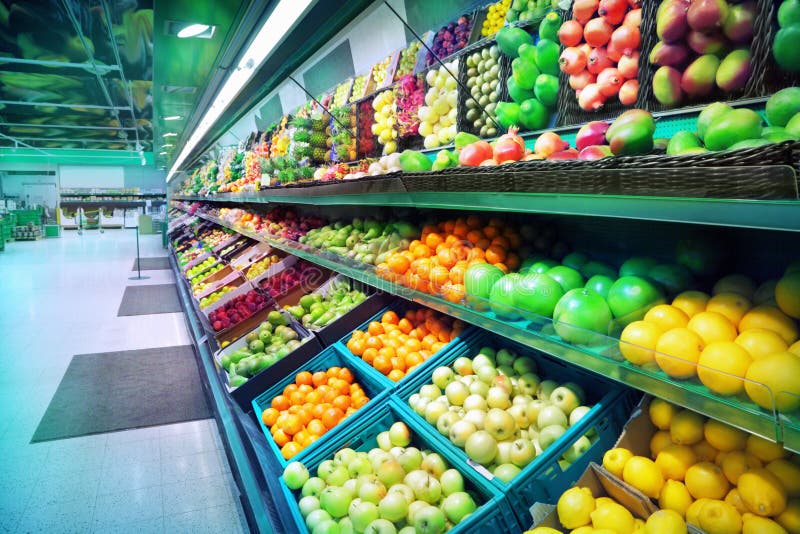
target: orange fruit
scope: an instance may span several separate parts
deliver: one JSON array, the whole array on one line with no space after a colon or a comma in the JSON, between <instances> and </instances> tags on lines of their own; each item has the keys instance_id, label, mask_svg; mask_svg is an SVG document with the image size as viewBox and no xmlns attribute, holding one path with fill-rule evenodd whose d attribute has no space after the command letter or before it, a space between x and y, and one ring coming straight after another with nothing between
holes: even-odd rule
<instances>
[{"instance_id":1,"label":"orange fruit","mask_svg":"<svg viewBox=\"0 0 800 534\"><path fill-rule=\"evenodd\" d=\"M303 449L300 445L295 442L288 442L281 447L281 452L282 456L286 459L290 459L299 453Z\"/></svg>"},{"instance_id":2,"label":"orange fruit","mask_svg":"<svg viewBox=\"0 0 800 534\"><path fill-rule=\"evenodd\" d=\"M752 361L748 352L738 344L730 341L721 341L708 344L703 350L698 361L697 374L701 382L712 391L721 395L736 395L744 389L743 379Z\"/></svg>"},{"instance_id":3,"label":"orange fruit","mask_svg":"<svg viewBox=\"0 0 800 534\"><path fill-rule=\"evenodd\" d=\"M378 353L378 349L372 348L368 348L364 350L361 356L362 360L371 365Z\"/></svg>"},{"instance_id":4,"label":"orange fruit","mask_svg":"<svg viewBox=\"0 0 800 534\"><path fill-rule=\"evenodd\" d=\"M660 304L650 309L644 316L644 321L653 324L658 327L663 331L670 330L674 328L679 328L686 327L689 321L689 316L680 308L674 305Z\"/></svg>"},{"instance_id":5,"label":"orange fruit","mask_svg":"<svg viewBox=\"0 0 800 534\"><path fill-rule=\"evenodd\" d=\"M751 357L756 360L775 353L786 351L788 346L781 336L770 330L756 328L742 331L734 342L747 350Z\"/></svg>"},{"instance_id":6,"label":"orange fruit","mask_svg":"<svg viewBox=\"0 0 800 534\"><path fill-rule=\"evenodd\" d=\"M435 250L437 246L443 242L444 240L439 234L435 232L430 232L425 238L425 245L431 249Z\"/></svg>"},{"instance_id":7,"label":"orange fruit","mask_svg":"<svg viewBox=\"0 0 800 534\"><path fill-rule=\"evenodd\" d=\"M279 414L278 410L274 408L268 408L262 412L262 421L268 428L274 425L277 418Z\"/></svg>"},{"instance_id":8,"label":"orange fruit","mask_svg":"<svg viewBox=\"0 0 800 534\"><path fill-rule=\"evenodd\" d=\"M277 395L271 402L271 407L279 411L285 410L289 408L290 402L288 398L283 395Z\"/></svg>"},{"instance_id":9,"label":"orange fruit","mask_svg":"<svg viewBox=\"0 0 800 534\"><path fill-rule=\"evenodd\" d=\"M386 323L395 325L399 322L399 318L396 312L392 310L389 310L382 315L381 319L381 323Z\"/></svg>"},{"instance_id":10,"label":"orange fruit","mask_svg":"<svg viewBox=\"0 0 800 534\"><path fill-rule=\"evenodd\" d=\"M366 347L369 348L379 349L383 347L383 344L381 340L376 336L370 336L366 341Z\"/></svg>"},{"instance_id":11,"label":"orange fruit","mask_svg":"<svg viewBox=\"0 0 800 534\"><path fill-rule=\"evenodd\" d=\"M312 435L320 436L324 434L327 430L325 426L320 419L313 419L308 423L307 428L308 432Z\"/></svg>"},{"instance_id":12,"label":"orange fruit","mask_svg":"<svg viewBox=\"0 0 800 534\"><path fill-rule=\"evenodd\" d=\"M381 334L385 333L383 326L380 322L373 321L368 324L368 333L372 336L377 336Z\"/></svg>"},{"instance_id":13,"label":"orange fruit","mask_svg":"<svg viewBox=\"0 0 800 534\"><path fill-rule=\"evenodd\" d=\"M479 241L484 238L484 237L483 233L479 230L471 230L467 235L466 237L469 242L473 244L477 243Z\"/></svg>"},{"instance_id":14,"label":"orange fruit","mask_svg":"<svg viewBox=\"0 0 800 534\"><path fill-rule=\"evenodd\" d=\"M736 327L727 317L717 312L711 312L707 311L699 313L691 318L687 326L688 329L693 331L699 335L705 344L709 344L718 341L734 341L738 334Z\"/></svg>"},{"instance_id":15,"label":"orange fruit","mask_svg":"<svg viewBox=\"0 0 800 534\"><path fill-rule=\"evenodd\" d=\"M445 290L444 295L444 299L452 303L460 303L465 296L465 286L462 284L453 284Z\"/></svg>"},{"instance_id":16,"label":"orange fruit","mask_svg":"<svg viewBox=\"0 0 800 534\"><path fill-rule=\"evenodd\" d=\"M303 429L303 425L302 420L297 414L292 414L287 417L282 429L288 435L293 435L297 433Z\"/></svg>"},{"instance_id":17,"label":"orange fruit","mask_svg":"<svg viewBox=\"0 0 800 534\"><path fill-rule=\"evenodd\" d=\"M312 376L313 386L318 387L327 383L327 374L323 371L317 371Z\"/></svg>"},{"instance_id":18,"label":"orange fruit","mask_svg":"<svg viewBox=\"0 0 800 534\"><path fill-rule=\"evenodd\" d=\"M340 369L338 374L339 378L345 381L349 384L353 382L354 378L354 376L352 372L349 368L344 367Z\"/></svg>"},{"instance_id":19,"label":"orange fruit","mask_svg":"<svg viewBox=\"0 0 800 534\"><path fill-rule=\"evenodd\" d=\"M406 257L401 254L395 254L388 258L387 259L387 264L390 269L395 273L400 274L404 274L409 268L410 264L410 260Z\"/></svg>"},{"instance_id":20,"label":"orange fruit","mask_svg":"<svg viewBox=\"0 0 800 534\"><path fill-rule=\"evenodd\" d=\"M377 355L371 365L377 370L383 374L386 375L392 370L391 357L381 355Z\"/></svg>"},{"instance_id":21,"label":"orange fruit","mask_svg":"<svg viewBox=\"0 0 800 534\"><path fill-rule=\"evenodd\" d=\"M798 339L798 328L794 321L775 306L762 305L751 309L741 320L739 326L740 331L744 331L755 328L760 328L770 330L781 336L787 344L791 344Z\"/></svg>"},{"instance_id":22,"label":"orange fruit","mask_svg":"<svg viewBox=\"0 0 800 534\"><path fill-rule=\"evenodd\" d=\"M326 428L330 429L337 425L344 415L344 412L337 408L333 407L326 410L323 415L321 419Z\"/></svg>"},{"instance_id":23,"label":"orange fruit","mask_svg":"<svg viewBox=\"0 0 800 534\"><path fill-rule=\"evenodd\" d=\"M737 293L718 293L709 300L706 305L706 311L720 313L730 320L733 325L738 325L742 318L752 306L751 302L743 296Z\"/></svg>"},{"instance_id":24,"label":"orange fruit","mask_svg":"<svg viewBox=\"0 0 800 534\"><path fill-rule=\"evenodd\" d=\"M410 333L413 329L414 327L410 320L407 318L403 318L398 322L398 326L403 333L406 334Z\"/></svg>"},{"instance_id":25,"label":"orange fruit","mask_svg":"<svg viewBox=\"0 0 800 534\"><path fill-rule=\"evenodd\" d=\"M756 286L750 278L741 274L732 274L722 278L713 286L712 294L715 295L722 293L736 293L745 297L748 301L752 301L754 294L756 290Z\"/></svg>"},{"instance_id":26,"label":"orange fruit","mask_svg":"<svg viewBox=\"0 0 800 534\"><path fill-rule=\"evenodd\" d=\"M296 384L301 385L312 385L312 374L307 371L302 371L296 375L296 381L295 379Z\"/></svg>"},{"instance_id":27,"label":"orange fruit","mask_svg":"<svg viewBox=\"0 0 800 534\"><path fill-rule=\"evenodd\" d=\"M272 435L273 439L278 447L282 447L291 441L288 435L281 429L277 429L277 431Z\"/></svg>"},{"instance_id":28,"label":"orange fruit","mask_svg":"<svg viewBox=\"0 0 800 534\"><path fill-rule=\"evenodd\" d=\"M437 257L439 264L447 269L449 275L449 269L454 266L458 259L456 255L452 249L446 248L437 253Z\"/></svg>"},{"instance_id":29,"label":"orange fruit","mask_svg":"<svg viewBox=\"0 0 800 534\"><path fill-rule=\"evenodd\" d=\"M488 263L492 264L501 263L505 261L507 253L505 248L497 245L492 245L485 251L485 257Z\"/></svg>"},{"instance_id":30,"label":"orange fruit","mask_svg":"<svg viewBox=\"0 0 800 534\"><path fill-rule=\"evenodd\" d=\"M676 296L674 300L673 299L672 305L682 310L690 318L699 313L705 311L706 305L710 298L709 295L699 291L686 291Z\"/></svg>"},{"instance_id":31,"label":"orange fruit","mask_svg":"<svg viewBox=\"0 0 800 534\"><path fill-rule=\"evenodd\" d=\"M622 332L620 338L619 349L624 358L635 365L645 365L654 361L655 355L654 350L658 341L663 333L663 330L656 324L646 321L634 321L626 326Z\"/></svg>"},{"instance_id":32,"label":"orange fruit","mask_svg":"<svg viewBox=\"0 0 800 534\"><path fill-rule=\"evenodd\" d=\"M662 334L656 345L655 359L658 366L666 373L675 378L688 378L696 374L696 364L702 352L704 345L702 338L695 332L686 328L674 328Z\"/></svg>"},{"instance_id":33,"label":"orange fruit","mask_svg":"<svg viewBox=\"0 0 800 534\"><path fill-rule=\"evenodd\" d=\"M412 251L413 255L417 258L429 258L433 252L431 248L425 244L420 244Z\"/></svg>"},{"instance_id":34,"label":"orange fruit","mask_svg":"<svg viewBox=\"0 0 800 534\"><path fill-rule=\"evenodd\" d=\"M441 266L437 266L430 269L429 279L432 284L437 287L442 285L449 281L450 273L447 267Z\"/></svg>"},{"instance_id":35,"label":"orange fruit","mask_svg":"<svg viewBox=\"0 0 800 534\"><path fill-rule=\"evenodd\" d=\"M400 380L405 376L405 372L399 369L394 369L388 374L388 378L393 381L396 382Z\"/></svg>"}]
</instances>

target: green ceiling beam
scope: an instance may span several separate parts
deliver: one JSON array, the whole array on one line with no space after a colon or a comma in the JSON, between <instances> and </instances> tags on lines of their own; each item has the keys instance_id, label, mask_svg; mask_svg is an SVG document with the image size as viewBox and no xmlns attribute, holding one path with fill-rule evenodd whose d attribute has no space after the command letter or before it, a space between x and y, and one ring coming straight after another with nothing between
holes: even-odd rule
<instances>
[{"instance_id":1,"label":"green ceiling beam","mask_svg":"<svg viewBox=\"0 0 800 534\"><path fill-rule=\"evenodd\" d=\"M0 149L0 169L4 164L31 163L41 164L80 165L125 166L141 166L141 156L135 151L81 149L40 149L36 150L24 148L11 148L5 147ZM154 161L152 152L145 152L145 165L152 167Z\"/></svg>"}]
</instances>

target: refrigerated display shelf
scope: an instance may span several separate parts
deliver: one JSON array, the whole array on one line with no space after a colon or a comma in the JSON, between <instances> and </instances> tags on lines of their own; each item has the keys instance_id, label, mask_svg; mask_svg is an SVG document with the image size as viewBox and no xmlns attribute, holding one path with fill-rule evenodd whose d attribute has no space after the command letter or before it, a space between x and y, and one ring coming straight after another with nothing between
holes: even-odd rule
<instances>
[{"instance_id":1,"label":"refrigerated display shelf","mask_svg":"<svg viewBox=\"0 0 800 534\"><path fill-rule=\"evenodd\" d=\"M196 212L197 216L231 229L294 255L385 291L416 302L483 328L577 366L597 373L650 394L735 426L773 441L781 442L790 450L800 453L800 428L796 421L778 417L777 413L770 414L752 405L743 405L737 401L713 395L702 387L688 382L672 381L654 372L623 363L616 359L564 342L557 337L523 327L461 305L452 303L440 297L411 289L384 279L359 264L331 254L311 250L296 242L268 237L241 229L215 217ZM616 347L617 341L608 337L608 342Z\"/></svg>"},{"instance_id":2,"label":"refrigerated display shelf","mask_svg":"<svg viewBox=\"0 0 800 534\"><path fill-rule=\"evenodd\" d=\"M573 215L698 224L796 232L800 231L800 219L797 215L800 200L752 200L656 197L612 196L547 193L471 192L420 192L408 193L400 191L375 193L343 194L323 194L325 189L352 185L346 183L317 186L313 188L262 191L258 194L230 194L213 197L175 196L174 200L246 203L287 203L326 206L347 205L449 209L468 211L485 211L539 213L555 215ZM319 196L300 195L318 187L321 189Z\"/></svg>"}]
</instances>

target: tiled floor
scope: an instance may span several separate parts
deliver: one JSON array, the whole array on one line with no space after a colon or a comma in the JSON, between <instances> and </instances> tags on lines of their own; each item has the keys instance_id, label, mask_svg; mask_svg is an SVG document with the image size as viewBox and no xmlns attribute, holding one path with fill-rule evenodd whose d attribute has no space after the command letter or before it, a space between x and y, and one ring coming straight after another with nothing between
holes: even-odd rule
<instances>
[{"instance_id":1,"label":"tiled floor","mask_svg":"<svg viewBox=\"0 0 800 534\"><path fill-rule=\"evenodd\" d=\"M188 333L181 313L126 317L115 316L126 285L170 283L175 281L171 271L142 271L149 280L128 280L136 249L134 232L130 230L108 230L103 234L90 230L79 236L73 231L65 232L62 238L8 244L0 257L0 458L0 532L104 532L220 532L247 532L234 481L213 419L32 444L30 439L74 354L189 344ZM160 236L140 236L141 257L165 255Z\"/></svg>"}]
</instances>

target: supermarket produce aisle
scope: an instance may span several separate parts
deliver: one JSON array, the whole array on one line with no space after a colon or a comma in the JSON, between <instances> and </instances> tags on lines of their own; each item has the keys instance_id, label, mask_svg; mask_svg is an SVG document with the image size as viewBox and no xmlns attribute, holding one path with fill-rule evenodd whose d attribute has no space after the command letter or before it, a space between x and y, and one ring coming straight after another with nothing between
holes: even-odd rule
<instances>
[{"instance_id":1,"label":"supermarket produce aisle","mask_svg":"<svg viewBox=\"0 0 800 534\"><path fill-rule=\"evenodd\" d=\"M130 230L106 230L105 234L65 232L62 238L9 244L0 258L0 429L0 532L246 532L247 528L225 454L214 421L210 419L30 444L31 438L60 383L73 355L186 345L191 344L182 313L116 317L126 285L175 283L171 270L142 271L149 280L129 280L136 252L135 233ZM140 236L141 257L165 256L160 235Z\"/></svg>"}]
</instances>

